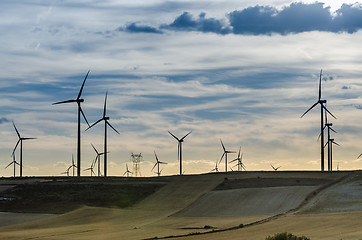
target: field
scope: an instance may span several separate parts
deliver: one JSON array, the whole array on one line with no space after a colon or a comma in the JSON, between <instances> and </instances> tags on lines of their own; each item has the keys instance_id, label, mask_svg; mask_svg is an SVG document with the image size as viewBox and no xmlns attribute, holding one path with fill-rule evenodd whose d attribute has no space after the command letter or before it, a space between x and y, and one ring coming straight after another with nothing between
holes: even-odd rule
<instances>
[{"instance_id":1,"label":"field","mask_svg":"<svg viewBox=\"0 0 362 240\"><path fill-rule=\"evenodd\" d=\"M171 238L196 240L203 239L225 239L232 240L243 239L264 240L266 236L281 232L290 232L296 235L304 235L312 239L362 239L362 175L360 171L342 172L237 172L150 178L42 178L16 179L6 178L0 180L0 211L14 211L23 213L0 213L0 239L136 239Z\"/></svg>"}]
</instances>

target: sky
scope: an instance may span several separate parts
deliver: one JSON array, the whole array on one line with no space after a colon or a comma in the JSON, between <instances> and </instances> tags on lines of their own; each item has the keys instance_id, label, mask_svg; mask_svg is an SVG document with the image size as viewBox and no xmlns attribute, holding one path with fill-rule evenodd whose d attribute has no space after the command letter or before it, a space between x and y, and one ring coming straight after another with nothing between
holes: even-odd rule
<instances>
[{"instance_id":1,"label":"sky","mask_svg":"<svg viewBox=\"0 0 362 240\"><path fill-rule=\"evenodd\" d=\"M228 150L238 151L240 147L247 171L272 170L270 164L281 166L280 170L320 170L320 144L318 140L320 121L320 108L313 109L301 119L302 114L317 101L319 74L323 68L322 98L327 100L327 107L338 119L330 119L336 132L332 136L339 145L333 148L334 169L346 170L362 168L362 159L356 159L362 151L362 67L362 4L355 1L332 1L328 2L273 0L239 1L217 1L213 0L187 1L142 0L128 1L15 1L6 0L0 2L0 56L1 62L0 85L0 176L12 176L13 167L5 168L12 161L11 154L18 139L12 124L13 120L22 136L38 138L23 142L23 176L58 176L71 165L72 153L76 157L77 116L76 104L51 105L52 103L76 98L85 75L90 70L82 95L85 100L82 106L89 123L93 123L102 117L105 94L108 90L107 112L111 124L119 131L120 135L108 129L108 175L123 176L127 163L132 172L131 153L142 153L141 176L156 176L151 169L155 162L154 150L160 161L167 162L163 167L162 175L178 174L177 142L168 132L180 137L192 131L183 144L183 170L185 174L206 173L213 169L223 153L220 138ZM87 169L96 155L90 144L102 152L104 128L98 125L86 131L87 124L82 119L82 175L90 175ZM237 153L228 155L229 161L237 157ZM220 171L225 169L223 160L219 166ZM15 157L19 161L19 150Z\"/></svg>"}]
</instances>

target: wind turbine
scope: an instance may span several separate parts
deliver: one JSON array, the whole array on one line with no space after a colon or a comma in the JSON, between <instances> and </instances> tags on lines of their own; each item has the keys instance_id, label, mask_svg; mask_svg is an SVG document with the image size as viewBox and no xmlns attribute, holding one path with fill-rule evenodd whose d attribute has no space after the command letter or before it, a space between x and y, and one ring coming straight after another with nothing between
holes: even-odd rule
<instances>
[{"instance_id":1,"label":"wind turbine","mask_svg":"<svg viewBox=\"0 0 362 240\"><path fill-rule=\"evenodd\" d=\"M94 164L96 164L98 160L98 176L101 176L100 167L100 156L104 154L105 153L99 153L96 148L95 148L93 144L91 144L93 148L97 155L94 161Z\"/></svg>"},{"instance_id":2,"label":"wind turbine","mask_svg":"<svg viewBox=\"0 0 362 240\"><path fill-rule=\"evenodd\" d=\"M124 174L123 175L123 176L127 174L127 177L129 177L129 174L133 174L131 173L133 172L129 171L127 163L126 164L126 170Z\"/></svg>"},{"instance_id":3,"label":"wind turbine","mask_svg":"<svg viewBox=\"0 0 362 240\"><path fill-rule=\"evenodd\" d=\"M333 125L332 123L328 123L328 120L326 112L325 114L325 125L324 129L327 128L327 143L326 143L328 147L328 171L332 171L332 144L330 131L334 131L332 132L337 133L332 127Z\"/></svg>"},{"instance_id":4,"label":"wind turbine","mask_svg":"<svg viewBox=\"0 0 362 240\"><path fill-rule=\"evenodd\" d=\"M223 157L225 156L225 172L229 171L227 169L227 157L228 155L226 154L231 153L236 153L235 151L231 151L227 150L226 149L221 139L220 140L221 144L224 152L223 153L220 159L219 163L221 162Z\"/></svg>"},{"instance_id":5,"label":"wind turbine","mask_svg":"<svg viewBox=\"0 0 362 240\"><path fill-rule=\"evenodd\" d=\"M233 162L237 161L238 163L233 167L238 166L238 171L242 171L242 169L246 170L245 166L242 161L243 154L241 154L241 147L239 148L238 157L230 162L230 163Z\"/></svg>"},{"instance_id":6,"label":"wind turbine","mask_svg":"<svg viewBox=\"0 0 362 240\"><path fill-rule=\"evenodd\" d=\"M53 103L53 105L61 104L66 103L71 103L76 102L78 106L78 116L77 141L77 176L80 176L81 164L81 130L80 118L81 113L82 115L88 126L89 126L89 124L83 111L81 107L81 103L84 102L84 99L81 99L81 96L83 89L85 83L87 78L90 71L88 71L84 79L81 87L77 97L78 98L74 99Z\"/></svg>"},{"instance_id":7,"label":"wind turbine","mask_svg":"<svg viewBox=\"0 0 362 240\"><path fill-rule=\"evenodd\" d=\"M84 171L88 171L88 169L91 173L91 177L94 175L92 174L96 175L96 174L93 169L94 169L94 167L95 161L92 161L91 166L89 168L82 170Z\"/></svg>"},{"instance_id":8,"label":"wind turbine","mask_svg":"<svg viewBox=\"0 0 362 240\"><path fill-rule=\"evenodd\" d=\"M154 152L156 160L156 162L152 169L150 170L153 171L153 170L156 166L157 164L157 171L158 177L159 177L161 173L160 171L160 167L159 169L160 164L166 164L168 163L159 161L158 157L156 153L157 152Z\"/></svg>"},{"instance_id":9,"label":"wind turbine","mask_svg":"<svg viewBox=\"0 0 362 240\"><path fill-rule=\"evenodd\" d=\"M77 169L79 168L76 166L74 162L74 157L72 153L72 165L69 166L67 170L68 172L68 177L69 175L69 171L72 167L73 173L73 177L74 175L74 168L78 168Z\"/></svg>"},{"instance_id":10,"label":"wind turbine","mask_svg":"<svg viewBox=\"0 0 362 240\"><path fill-rule=\"evenodd\" d=\"M106 107L108 91L107 91L105 96L104 109L103 113L103 117L94 123L85 130L87 130L91 128L97 124L102 121L104 121L105 125L104 123L104 175L106 178L107 174L107 125L113 129L116 133L120 134L109 122L109 120L110 118L106 116Z\"/></svg>"},{"instance_id":11,"label":"wind turbine","mask_svg":"<svg viewBox=\"0 0 362 240\"><path fill-rule=\"evenodd\" d=\"M328 146L328 153L329 157L328 170L331 171L333 170L332 161L333 163L333 144L336 144L334 145L341 146L338 143L334 141L334 139L329 138L328 141L325 146L329 145Z\"/></svg>"},{"instance_id":12,"label":"wind turbine","mask_svg":"<svg viewBox=\"0 0 362 240\"><path fill-rule=\"evenodd\" d=\"M276 171L282 166L276 167L275 167L271 164L270 164L274 171Z\"/></svg>"},{"instance_id":13,"label":"wind turbine","mask_svg":"<svg viewBox=\"0 0 362 240\"><path fill-rule=\"evenodd\" d=\"M320 104L321 108L321 149L321 171L324 171L324 130L323 132L324 124L324 117L323 119L324 110L330 114L330 115L336 119L336 117L323 105L326 104L327 100L322 100L321 97L322 92L321 85L322 70L320 71L319 88L319 92L318 101L313 104L306 112L305 111L301 117L301 118L305 115L312 109L319 104Z\"/></svg>"},{"instance_id":14,"label":"wind turbine","mask_svg":"<svg viewBox=\"0 0 362 240\"><path fill-rule=\"evenodd\" d=\"M13 153L12 158L13 156L13 161L5 167L5 169L12 165L13 163L14 165L14 178L16 175L16 165L17 165L21 166L20 165L17 161L16 163L15 156Z\"/></svg>"},{"instance_id":15,"label":"wind turbine","mask_svg":"<svg viewBox=\"0 0 362 240\"><path fill-rule=\"evenodd\" d=\"M218 167L218 160L219 162L218 158L216 161L215 168L210 171L211 172L215 172L213 171L218 172L219 172Z\"/></svg>"},{"instance_id":16,"label":"wind turbine","mask_svg":"<svg viewBox=\"0 0 362 240\"><path fill-rule=\"evenodd\" d=\"M37 138L27 138L21 137L21 136L14 123L15 122L12 122L19 139L18 140L13 150L12 155L15 161L14 155L17 147L18 147L18 146L20 142L20 166L19 164L20 168L20 177L22 177L22 170L23 166L22 164L22 160L23 152L22 154L23 144L23 140L28 140L35 139Z\"/></svg>"},{"instance_id":17,"label":"wind turbine","mask_svg":"<svg viewBox=\"0 0 362 240\"><path fill-rule=\"evenodd\" d=\"M182 144L184 140L192 131L191 131L184 136L180 139L178 138L173 134L169 131L168 131L170 135L174 137L178 142L178 158L180 162L180 175L184 174L183 173L182 170Z\"/></svg>"}]
</instances>

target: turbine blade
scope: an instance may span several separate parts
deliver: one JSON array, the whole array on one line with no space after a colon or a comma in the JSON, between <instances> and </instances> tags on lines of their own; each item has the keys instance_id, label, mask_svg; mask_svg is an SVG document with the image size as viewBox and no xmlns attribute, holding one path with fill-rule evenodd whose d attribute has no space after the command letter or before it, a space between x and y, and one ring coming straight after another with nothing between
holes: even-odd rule
<instances>
[{"instance_id":1,"label":"turbine blade","mask_svg":"<svg viewBox=\"0 0 362 240\"><path fill-rule=\"evenodd\" d=\"M107 90L106 92L104 104L104 108L103 117L107 116L106 115L106 105L108 92Z\"/></svg>"},{"instance_id":2,"label":"turbine blade","mask_svg":"<svg viewBox=\"0 0 362 240\"><path fill-rule=\"evenodd\" d=\"M81 107L80 106L79 104L79 109L88 126L89 127L90 127L89 123Z\"/></svg>"},{"instance_id":3,"label":"turbine blade","mask_svg":"<svg viewBox=\"0 0 362 240\"><path fill-rule=\"evenodd\" d=\"M220 140L221 144L224 151L225 153L226 151L225 147L221 139Z\"/></svg>"},{"instance_id":4,"label":"turbine blade","mask_svg":"<svg viewBox=\"0 0 362 240\"><path fill-rule=\"evenodd\" d=\"M155 157L157 162L159 162L158 157L155 151L154 150Z\"/></svg>"},{"instance_id":5,"label":"turbine blade","mask_svg":"<svg viewBox=\"0 0 362 240\"><path fill-rule=\"evenodd\" d=\"M14 122L12 121L14 127L17 134L19 138L21 138L20 134L16 127Z\"/></svg>"},{"instance_id":6,"label":"turbine blade","mask_svg":"<svg viewBox=\"0 0 362 240\"><path fill-rule=\"evenodd\" d=\"M159 162L156 162L151 170L152 172L153 170L156 166L158 163Z\"/></svg>"},{"instance_id":7,"label":"turbine blade","mask_svg":"<svg viewBox=\"0 0 362 240\"><path fill-rule=\"evenodd\" d=\"M16 144L13 150L12 155L13 157L14 155L14 154L16 150L16 149L19 144L21 140L22 139L19 139Z\"/></svg>"},{"instance_id":8,"label":"turbine blade","mask_svg":"<svg viewBox=\"0 0 362 240\"><path fill-rule=\"evenodd\" d=\"M90 71L89 69L85 77L80 90L78 95L77 100L79 100L81 96L85 82L87 78Z\"/></svg>"},{"instance_id":9,"label":"turbine blade","mask_svg":"<svg viewBox=\"0 0 362 240\"><path fill-rule=\"evenodd\" d=\"M92 143L91 145L95 151L98 156L99 154L98 152Z\"/></svg>"},{"instance_id":10,"label":"turbine blade","mask_svg":"<svg viewBox=\"0 0 362 240\"><path fill-rule=\"evenodd\" d=\"M185 135L185 136L180 139L180 141L181 141L186 138L189 134L191 134L192 131L190 131L190 132Z\"/></svg>"},{"instance_id":11,"label":"turbine blade","mask_svg":"<svg viewBox=\"0 0 362 240\"><path fill-rule=\"evenodd\" d=\"M329 129L333 131L335 133L337 133L334 129L330 127Z\"/></svg>"},{"instance_id":12,"label":"turbine blade","mask_svg":"<svg viewBox=\"0 0 362 240\"><path fill-rule=\"evenodd\" d=\"M5 167L5 169L12 165L13 163L14 165L14 161L12 162Z\"/></svg>"},{"instance_id":13,"label":"turbine blade","mask_svg":"<svg viewBox=\"0 0 362 240\"><path fill-rule=\"evenodd\" d=\"M317 102L313 104L307 111L302 114L300 118L301 118L305 115L319 103L320 102Z\"/></svg>"},{"instance_id":14,"label":"turbine blade","mask_svg":"<svg viewBox=\"0 0 362 240\"><path fill-rule=\"evenodd\" d=\"M62 101L51 104L54 105L68 103L76 102L76 100L65 100L67 101Z\"/></svg>"},{"instance_id":15,"label":"turbine blade","mask_svg":"<svg viewBox=\"0 0 362 240\"><path fill-rule=\"evenodd\" d=\"M220 164L225 154L225 152L224 152L221 157L219 161L219 165Z\"/></svg>"},{"instance_id":16,"label":"turbine blade","mask_svg":"<svg viewBox=\"0 0 362 240\"><path fill-rule=\"evenodd\" d=\"M117 133L120 135L120 133L109 123L106 119L106 124L110 127Z\"/></svg>"},{"instance_id":17,"label":"turbine blade","mask_svg":"<svg viewBox=\"0 0 362 240\"><path fill-rule=\"evenodd\" d=\"M324 105L322 105L323 107L333 118L337 119Z\"/></svg>"},{"instance_id":18,"label":"turbine blade","mask_svg":"<svg viewBox=\"0 0 362 240\"><path fill-rule=\"evenodd\" d=\"M361 157L362 156L362 152L357 158L357 159Z\"/></svg>"},{"instance_id":19,"label":"turbine blade","mask_svg":"<svg viewBox=\"0 0 362 240\"><path fill-rule=\"evenodd\" d=\"M172 136L178 141L180 141L180 139L179 139L173 134L169 131L167 132Z\"/></svg>"},{"instance_id":20,"label":"turbine blade","mask_svg":"<svg viewBox=\"0 0 362 240\"><path fill-rule=\"evenodd\" d=\"M36 139L38 138L22 138L22 140L29 140Z\"/></svg>"},{"instance_id":21,"label":"turbine blade","mask_svg":"<svg viewBox=\"0 0 362 240\"><path fill-rule=\"evenodd\" d=\"M91 128L103 120L103 119L104 118L100 119L88 127L85 131L89 130Z\"/></svg>"},{"instance_id":22,"label":"turbine blade","mask_svg":"<svg viewBox=\"0 0 362 240\"><path fill-rule=\"evenodd\" d=\"M332 141L332 143L338 146L339 146L341 145L336 142Z\"/></svg>"}]
</instances>

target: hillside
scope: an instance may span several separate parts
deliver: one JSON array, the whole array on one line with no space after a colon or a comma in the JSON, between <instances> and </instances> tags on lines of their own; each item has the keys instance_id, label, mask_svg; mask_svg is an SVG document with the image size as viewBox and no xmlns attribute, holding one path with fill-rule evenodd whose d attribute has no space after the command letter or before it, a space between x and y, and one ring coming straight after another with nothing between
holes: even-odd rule
<instances>
[{"instance_id":1,"label":"hillside","mask_svg":"<svg viewBox=\"0 0 362 240\"><path fill-rule=\"evenodd\" d=\"M240 239L236 235L245 235L245 239L263 239L274 232L266 226L272 226L281 221L285 224L274 228L282 231L288 227L296 233L302 232L299 226L303 226L300 221L308 223L315 221L324 217L312 208L320 209L319 204L323 205L329 202L331 198L342 199L345 191L358 190L362 181L359 172L335 172L329 173L307 172L234 172L229 174L222 173L187 176L177 176L165 178L151 178L164 183L157 191L132 206L125 208L83 207L65 214L48 217L41 220L0 228L0 238L11 239L26 239L34 237L38 239L62 239L70 237L74 239L145 239L149 238L182 235L198 232L214 232L203 235L188 236L187 239ZM362 216L362 209L355 206L362 206L362 197L355 193L353 201L354 207L345 211L353 211L349 217L353 220ZM347 214L341 215L336 214L334 219L341 220ZM340 189L344 189L338 198L329 196L339 193ZM351 224L355 235L360 231ZM250 231L260 237L250 238ZM134 184L142 179L133 179ZM293 215L297 210L301 210L299 214ZM328 211L334 212L332 205ZM260 231L261 227L270 231ZM289 222L289 218L293 218L293 222ZM337 211L343 211L342 206ZM321 223L327 224L328 220ZM335 227L336 232L340 228ZM223 231L227 229L235 230Z\"/></svg>"}]
</instances>

